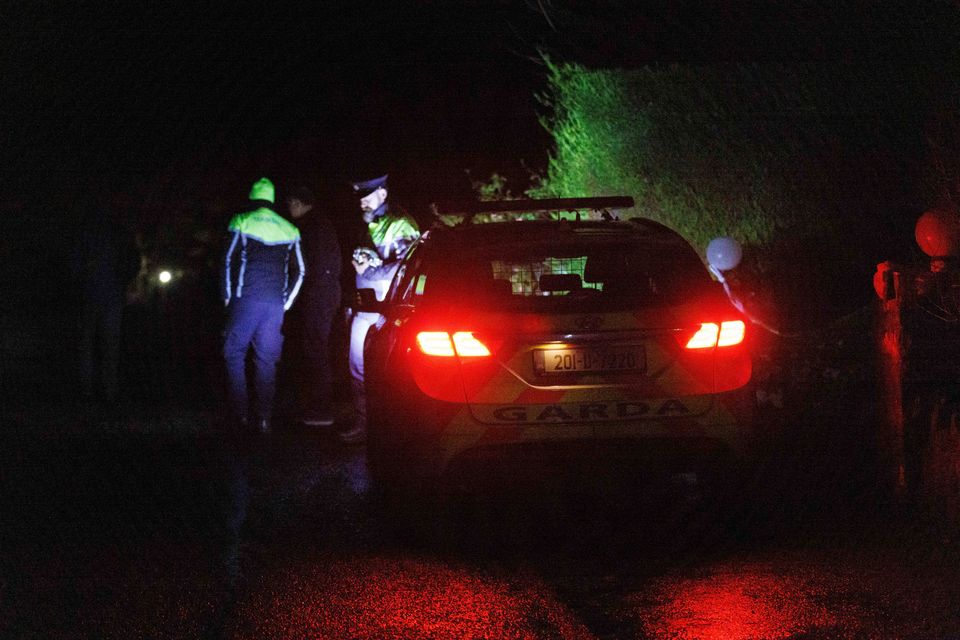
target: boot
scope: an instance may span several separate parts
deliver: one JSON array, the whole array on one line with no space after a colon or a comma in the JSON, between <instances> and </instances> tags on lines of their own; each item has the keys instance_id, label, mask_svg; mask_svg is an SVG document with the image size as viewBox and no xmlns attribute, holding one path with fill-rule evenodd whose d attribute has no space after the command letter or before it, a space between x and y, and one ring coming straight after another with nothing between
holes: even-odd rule
<instances>
[{"instance_id":1,"label":"boot","mask_svg":"<svg viewBox=\"0 0 960 640\"><path fill-rule=\"evenodd\" d=\"M304 412L301 417L300 422L307 426L328 426L334 424L334 418L331 412L324 408L322 409L314 409Z\"/></svg>"},{"instance_id":2,"label":"boot","mask_svg":"<svg viewBox=\"0 0 960 640\"><path fill-rule=\"evenodd\" d=\"M272 428L270 420L265 418L263 418L258 421L258 429L259 433L263 435L267 435L272 432Z\"/></svg>"},{"instance_id":3,"label":"boot","mask_svg":"<svg viewBox=\"0 0 960 640\"><path fill-rule=\"evenodd\" d=\"M305 416L301 421L301 423L307 426L331 426L334 422L334 417L329 412L315 411Z\"/></svg>"},{"instance_id":4,"label":"boot","mask_svg":"<svg viewBox=\"0 0 960 640\"><path fill-rule=\"evenodd\" d=\"M367 424L366 415L366 400L365 387L363 381L353 379L351 382L353 406L355 415L354 423L353 427L349 430L340 434L339 438L343 443L350 444L359 444L365 442L366 438L366 428Z\"/></svg>"}]
</instances>

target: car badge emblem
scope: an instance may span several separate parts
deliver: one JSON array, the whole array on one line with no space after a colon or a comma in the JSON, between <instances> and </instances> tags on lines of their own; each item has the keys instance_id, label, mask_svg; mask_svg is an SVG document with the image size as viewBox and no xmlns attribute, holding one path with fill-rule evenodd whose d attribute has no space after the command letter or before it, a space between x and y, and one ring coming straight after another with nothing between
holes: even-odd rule
<instances>
[{"instance_id":1,"label":"car badge emblem","mask_svg":"<svg viewBox=\"0 0 960 640\"><path fill-rule=\"evenodd\" d=\"M601 327L603 320L601 316L594 316L584 316L580 317L575 320L575 325L578 329L586 331L595 331Z\"/></svg>"}]
</instances>

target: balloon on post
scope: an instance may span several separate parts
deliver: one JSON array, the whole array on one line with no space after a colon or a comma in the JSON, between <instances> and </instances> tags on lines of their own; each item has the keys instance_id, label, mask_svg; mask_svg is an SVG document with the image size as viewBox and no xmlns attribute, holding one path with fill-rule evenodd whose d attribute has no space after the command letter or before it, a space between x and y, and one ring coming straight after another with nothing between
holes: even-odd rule
<instances>
[{"instance_id":1,"label":"balloon on post","mask_svg":"<svg viewBox=\"0 0 960 640\"><path fill-rule=\"evenodd\" d=\"M741 247L737 241L730 237L719 237L712 240L708 245L706 251L707 261L713 273L723 282L722 272L732 270L738 266L742 258L742 251Z\"/></svg>"},{"instance_id":2,"label":"balloon on post","mask_svg":"<svg viewBox=\"0 0 960 640\"><path fill-rule=\"evenodd\" d=\"M917 221L915 228L915 238L921 250L931 258L944 258L957 255L960 251L960 216L954 208L934 208L923 213Z\"/></svg>"}]
</instances>

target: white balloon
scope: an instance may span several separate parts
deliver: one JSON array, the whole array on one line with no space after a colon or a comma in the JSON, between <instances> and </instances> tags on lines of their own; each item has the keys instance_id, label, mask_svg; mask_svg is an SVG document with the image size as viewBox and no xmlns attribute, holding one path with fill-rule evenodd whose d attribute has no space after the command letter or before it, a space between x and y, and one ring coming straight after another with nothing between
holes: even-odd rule
<instances>
[{"instance_id":1,"label":"white balloon","mask_svg":"<svg viewBox=\"0 0 960 640\"><path fill-rule=\"evenodd\" d=\"M732 238L728 237L719 237L714 239L708 244L706 252L708 262L711 266L720 271L727 271L735 268L740 262L742 258L742 250L738 242Z\"/></svg>"}]
</instances>

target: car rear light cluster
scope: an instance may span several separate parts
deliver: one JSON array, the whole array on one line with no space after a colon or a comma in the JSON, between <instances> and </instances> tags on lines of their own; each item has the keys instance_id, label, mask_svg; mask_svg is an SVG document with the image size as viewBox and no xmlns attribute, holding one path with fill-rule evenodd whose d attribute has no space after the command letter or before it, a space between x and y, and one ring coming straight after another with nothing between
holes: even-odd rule
<instances>
[{"instance_id":1,"label":"car rear light cluster","mask_svg":"<svg viewBox=\"0 0 960 640\"><path fill-rule=\"evenodd\" d=\"M452 333L441 331L422 331L416 334L416 342L421 352L429 356L448 357L458 356L463 357L486 357L492 354L485 344L475 337L472 332L462 331Z\"/></svg>"},{"instance_id":2,"label":"car rear light cluster","mask_svg":"<svg viewBox=\"0 0 960 640\"><path fill-rule=\"evenodd\" d=\"M697 331L687 342L685 346L688 349L704 349L737 345L743 342L745 335L745 323L741 320L732 320L719 323L702 323Z\"/></svg>"}]
</instances>

